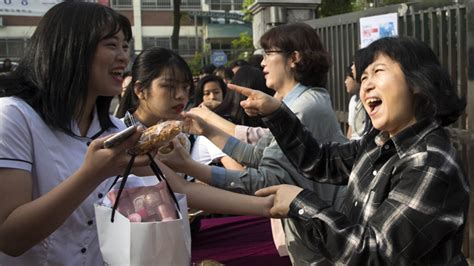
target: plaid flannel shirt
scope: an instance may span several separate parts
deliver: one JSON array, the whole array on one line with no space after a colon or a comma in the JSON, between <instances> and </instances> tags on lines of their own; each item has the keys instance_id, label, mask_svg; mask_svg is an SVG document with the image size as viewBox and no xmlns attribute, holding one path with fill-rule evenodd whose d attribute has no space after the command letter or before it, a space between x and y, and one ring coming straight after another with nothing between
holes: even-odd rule
<instances>
[{"instance_id":1,"label":"plaid flannel shirt","mask_svg":"<svg viewBox=\"0 0 474 266\"><path fill-rule=\"evenodd\" d=\"M427 119L419 122L391 138L374 129L361 139L345 144L331 143L320 145L304 128L296 117L283 103L281 108L263 120L271 130L283 151L296 167L309 179L316 181L337 184L348 184L347 197L341 212L334 211L312 191L304 190L294 199L290 206L289 217L302 222L327 258L337 264L348 265L409 265L413 264L426 265L467 265L461 250L464 228L468 215L469 193L469 182L446 132L435 122Z\"/></svg>"}]
</instances>

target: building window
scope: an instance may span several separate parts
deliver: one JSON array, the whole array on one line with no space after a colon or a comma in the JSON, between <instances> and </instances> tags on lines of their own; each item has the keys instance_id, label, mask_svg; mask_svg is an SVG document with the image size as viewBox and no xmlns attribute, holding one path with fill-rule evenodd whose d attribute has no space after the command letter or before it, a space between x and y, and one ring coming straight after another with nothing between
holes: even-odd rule
<instances>
[{"instance_id":1,"label":"building window","mask_svg":"<svg viewBox=\"0 0 474 266\"><path fill-rule=\"evenodd\" d=\"M242 10L242 8L243 0L209 0L211 1L210 6L211 6L211 10L223 10L227 11L232 10Z\"/></svg>"},{"instance_id":2,"label":"building window","mask_svg":"<svg viewBox=\"0 0 474 266\"><path fill-rule=\"evenodd\" d=\"M197 38L197 48L196 45L196 39L193 37L180 37L179 42L179 49L178 53L183 57L187 57L196 53L202 50L202 38ZM168 37L143 37L143 49L151 47L155 47L155 46L164 48L171 49L171 39Z\"/></svg>"},{"instance_id":3,"label":"building window","mask_svg":"<svg viewBox=\"0 0 474 266\"><path fill-rule=\"evenodd\" d=\"M132 9L132 0L112 0L110 1L111 7L119 9Z\"/></svg>"},{"instance_id":4,"label":"building window","mask_svg":"<svg viewBox=\"0 0 474 266\"><path fill-rule=\"evenodd\" d=\"M196 9L201 10L201 0L181 0L181 8L184 9Z\"/></svg>"},{"instance_id":5,"label":"building window","mask_svg":"<svg viewBox=\"0 0 474 266\"><path fill-rule=\"evenodd\" d=\"M26 46L28 40L26 39L0 39L0 58L3 58L18 59L23 56Z\"/></svg>"},{"instance_id":6,"label":"building window","mask_svg":"<svg viewBox=\"0 0 474 266\"><path fill-rule=\"evenodd\" d=\"M172 9L173 5L173 0L141 0L141 5L142 9L146 10L155 9L164 9L168 10ZM111 0L111 7L119 9L132 9L133 5L132 0ZM201 10L201 0L181 0L181 9L196 9Z\"/></svg>"},{"instance_id":7,"label":"building window","mask_svg":"<svg viewBox=\"0 0 474 266\"><path fill-rule=\"evenodd\" d=\"M172 5L172 0L143 0L141 1L142 5L142 8L145 9L171 9Z\"/></svg>"}]
</instances>

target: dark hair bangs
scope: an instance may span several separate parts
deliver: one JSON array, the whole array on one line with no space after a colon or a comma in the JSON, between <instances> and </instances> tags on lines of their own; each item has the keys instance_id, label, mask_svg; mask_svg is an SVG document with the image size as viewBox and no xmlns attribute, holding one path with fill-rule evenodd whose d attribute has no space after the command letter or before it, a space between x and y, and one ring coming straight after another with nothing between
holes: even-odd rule
<instances>
[{"instance_id":1,"label":"dark hair bangs","mask_svg":"<svg viewBox=\"0 0 474 266\"><path fill-rule=\"evenodd\" d=\"M132 34L131 25L128 19L124 16L123 15L109 12L107 12L107 15L102 22L104 26L103 28L104 28L108 29L102 38L103 39L111 38L112 37L121 31L123 32L126 41L129 42L132 38Z\"/></svg>"},{"instance_id":2,"label":"dark hair bangs","mask_svg":"<svg viewBox=\"0 0 474 266\"><path fill-rule=\"evenodd\" d=\"M190 87L189 96L191 96L194 91L194 85L192 73L189 67L185 61L177 58L172 57L161 69L159 76L164 76L169 80L176 83L181 84L186 84Z\"/></svg>"},{"instance_id":3,"label":"dark hair bangs","mask_svg":"<svg viewBox=\"0 0 474 266\"><path fill-rule=\"evenodd\" d=\"M262 35L260 39L260 46L265 50L277 47L281 49L283 49L282 44L283 41L281 37L279 37L280 35L284 33L280 31L281 26L279 26L271 29Z\"/></svg>"}]
</instances>

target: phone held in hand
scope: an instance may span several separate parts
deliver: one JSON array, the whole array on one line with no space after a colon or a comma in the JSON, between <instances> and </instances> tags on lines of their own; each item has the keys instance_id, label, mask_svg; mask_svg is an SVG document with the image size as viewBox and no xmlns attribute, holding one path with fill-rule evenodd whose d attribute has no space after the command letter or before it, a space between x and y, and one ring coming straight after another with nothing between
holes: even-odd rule
<instances>
[{"instance_id":1,"label":"phone held in hand","mask_svg":"<svg viewBox=\"0 0 474 266\"><path fill-rule=\"evenodd\" d=\"M121 143L122 142L132 135L135 131L135 126L133 125L123 130L104 141L104 148L110 148Z\"/></svg>"}]
</instances>

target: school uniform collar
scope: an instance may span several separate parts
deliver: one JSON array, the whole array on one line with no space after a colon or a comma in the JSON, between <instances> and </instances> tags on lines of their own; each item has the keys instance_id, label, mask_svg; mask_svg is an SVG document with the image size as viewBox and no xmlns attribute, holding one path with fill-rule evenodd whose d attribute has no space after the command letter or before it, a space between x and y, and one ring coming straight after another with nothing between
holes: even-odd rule
<instances>
[{"instance_id":1,"label":"school uniform collar","mask_svg":"<svg viewBox=\"0 0 474 266\"><path fill-rule=\"evenodd\" d=\"M93 117L86 134L85 138L91 138L96 135L100 132L104 132L103 131L100 124L98 113L97 106L94 106L93 115ZM71 131L72 131L74 135L81 137L81 135L80 130L78 126L78 122L74 119L71 123Z\"/></svg>"}]
</instances>

